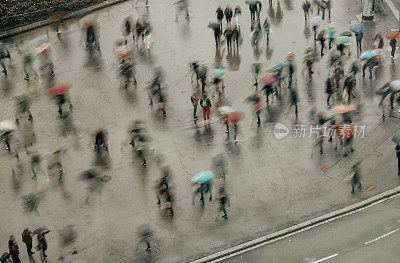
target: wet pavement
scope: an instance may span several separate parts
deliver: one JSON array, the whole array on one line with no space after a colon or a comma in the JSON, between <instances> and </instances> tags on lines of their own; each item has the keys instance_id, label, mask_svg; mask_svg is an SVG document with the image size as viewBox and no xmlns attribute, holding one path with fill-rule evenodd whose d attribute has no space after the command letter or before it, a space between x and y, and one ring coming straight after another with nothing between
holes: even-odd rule
<instances>
[{"instance_id":1,"label":"wet pavement","mask_svg":"<svg viewBox=\"0 0 400 263\"><path fill-rule=\"evenodd\" d=\"M61 157L65 173L65 188L52 187L45 176L40 175L36 184L31 178L28 155L21 150L22 171L12 178L10 170L16 166L15 159L2 150L0 158L2 173L0 180L2 214L0 240L4 240L2 249L6 250L6 240L12 232L18 237L25 227L47 226L55 230L48 235L49 247L49 262L57 261L59 254L58 242L59 232L65 225L74 225L79 234L76 244L79 254L67 256L66 261L93 262L182 262L197 258L346 206L399 185L394 148L391 138L398 130L400 121L396 113L382 121L380 109L374 91L388 81L398 77L397 60L392 63L386 50L382 71L373 80L358 78L355 103L363 106L360 116L353 121L360 125L366 124L365 137L355 139L355 152L345 159L341 150L335 151L326 140L324 153L321 157L314 138L296 138L274 139L273 128L276 121L285 124L292 130L295 124L310 125L310 111L328 111L324 84L327 76L327 56L318 62L312 86L308 87L302 72L302 54L309 45L314 45L310 32L306 29L300 3L288 0L282 1L283 17L280 21L272 19L270 47L267 51L263 40L261 53L253 52L249 42L249 9L240 1L220 1L221 6L240 4L243 14L240 20L243 39L238 54L228 53L226 46L216 51L212 30L206 27L210 21L215 21L216 2L208 1L191 1L189 23L180 15L178 23L174 22L175 10L172 2L151 1L147 14L143 1L134 9L134 0L96 12L99 18L101 54L88 58L81 32L76 23L68 21L59 41L51 26L16 37L16 42L26 45L36 36L48 34L53 47L53 59L56 74L54 80L50 82L44 78L27 82L23 80L20 57L14 48L8 77L1 76L0 119L14 119L13 97L25 93L31 94L36 142L30 151L40 153L44 159L43 168L54 151L62 149ZM193 126L191 98L193 89L188 63L194 56L206 61L210 69L221 66L227 68L225 79L225 103L246 114L239 126L238 144L226 143L225 127L215 118L210 129ZM286 93L283 105L275 101L262 114L262 128L258 130L249 105L243 100L254 91L251 67L252 62L261 62L266 67L283 60L288 52L296 53L297 69L296 85L300 96L298 121L289 105ZM115 41L122 38L122 20L127 15L148 17L152 23L154 44L149 54L135 53L138 86L127 93L119 89L120 81L117 75L118 62L113 51ZM223 221L218 214L219 205L217 201L207 202L203 209L198 202L192 207L192 191L190 178L199 171L210 168L212 157L223 152L228 162L226 185L231 204L228 210L229 219ZM112 177L111 181L102 185L101 194L93 194L86 203L87 184L77 179L80 172L98 164L92 146L91 133L104 126L109 133L109 153L101 172ZM174 218L164 216L159 207L152 187L159 176L162 165L169 165L172 171L176 202ZM134 119L144 119L152 138L149 165L143 168L131 149L127 130ZM164 120L158 111L150 109L145 87L151 80L155 66L162 66L167 86L167 116ZM67 122L57 118L57 106L47 93L47 88L55 83L71 83L70 98L74 106L72 116ZM332 17L338 32L346 31L359 13L360 5L357 1L334 2ZM385 33L398 23L390 14L375 24L365 24L364 49L371 49L375 32ZM350 194L349 176L351 165L361 160L363 186L375 186L373 191L359 191L354 196ZM40 197L39 214L24 212L21 196L36 191L42 189L48 189ZM148 253L136 235L137 227L147 223L154 232L152 253ZM22 142L30 141L31 135L23 132L24 122L18 135ZM355 58L355 40L353 36L351 44L353 54L346 64L345 71ZM261 15L262 21L269 13L266 3ZM214 184L214 195L222 182L219 178ZM326 166L330 167L325 173L320 169ZM216 116L215 106L211 112L212 117ZM22 252L21 260L26 261L26 255ZM162 164L157 162L158 156L162 157Z\"/></svg>"}]
</instances>

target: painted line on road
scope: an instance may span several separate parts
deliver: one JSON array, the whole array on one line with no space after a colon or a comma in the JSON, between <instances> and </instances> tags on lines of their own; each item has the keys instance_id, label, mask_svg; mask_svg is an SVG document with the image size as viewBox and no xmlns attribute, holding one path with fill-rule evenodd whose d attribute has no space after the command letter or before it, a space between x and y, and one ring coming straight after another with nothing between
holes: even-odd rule
<instances>
[{"instance_id":1,"label":"painted line on road","mask_svg":"<svg viewBox=\"0 0 400 263\"><path fill-rule=\"evenodd\" d=\"M367 245L381 239L386 237L398 231L400 229L396 229L388 233L378 237L374 239L364 243L366 244L364 245Z\"/></svg>"},{"instance_id":2,"label":"painted line on road","mask_svg":"<svg viewBox=\"0 0 400 263\"><path fill-rule=\"evenodd\" d=\"M399 12L396 8L391 0L384 0L387 5L397 20L399 21L400 17L400 13Z\"/></svg>"},{"instance_id":3,"label":"painted line on road","mask_svg":"<svg viewBox=\"0 0 400 263\"><path fill-rule=\"evenodd\" d=\"M313 263L317 263L322 262L326 260L330 259L339 255L338 253L331 255L327 257L320 259L316 261L311 262Z\"/></svg>"}]
</instances>

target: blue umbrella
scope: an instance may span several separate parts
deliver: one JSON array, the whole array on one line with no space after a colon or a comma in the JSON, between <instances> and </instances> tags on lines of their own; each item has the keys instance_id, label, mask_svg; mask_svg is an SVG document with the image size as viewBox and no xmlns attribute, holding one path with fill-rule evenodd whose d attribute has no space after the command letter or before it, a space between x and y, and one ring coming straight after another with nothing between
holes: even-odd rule
<instances>
[{"instance_id":1,"label":"blue umbrella","mask_svg":"<svg viewBox=\"0 0 400 263\"><path fill-rule=\"evenodd\" d=\"M212 171L205 170L198 173L192 178L192 181L196 183L207 183L212 177L213 179L213 175Z\"/></svg>"},{"instance_id":2,"label":"blue umbrella","mask_svg":"<svg viewBox=\"0 0 400 263\"><path fill-rule=\"evenodd\" d=\"M395 136L394 134L394 138L393 136L392 141L398 144L399 146L400 144L400 134L396 134Z\"/></svg>"},{"instance_id":3,"label":"blue umbrella","mask_svg":"<svg viewBox=\"0 0 400 263\"><path fill-rule=\"evenodd\" d=\"M364 51L360 56L361 59L369 59L373 57L377 54L377 52L373 50L366 50L368 51Z\"/></svg>"},{"instance_id":4,"label":"blue umbrella","mask_svg":"<svg viewBox=\"0 0 400 263\"><path fill-rule=\"evenodd\" d=\"M281 62L276 62L278 63L273 64L271 67L267 68L267 70L281 70L287 66L286 64Z\"/></svg>"},{"instance_id":5,"label":"blue umbrella","mask_svg":"<svg viewBox=\"0 0 400 263\"><path fill-rule=\"evenodd\" d=\"M350 26L350 31L355 32L353 33L359 34L363 32L363 26L360 24L354 24Z\"/></svg>"}]
</instances>

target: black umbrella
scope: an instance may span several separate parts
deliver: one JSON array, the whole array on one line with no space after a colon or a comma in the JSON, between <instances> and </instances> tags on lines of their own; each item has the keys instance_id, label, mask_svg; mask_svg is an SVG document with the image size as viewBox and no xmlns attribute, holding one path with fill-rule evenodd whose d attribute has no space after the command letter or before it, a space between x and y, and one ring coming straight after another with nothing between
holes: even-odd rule
<instances>
[{"instance_id":1,"label":"black umbrella","mask_svg":"<svg viewBox=\"0 0 400 263\"><path fill-rule=\"evenodd\" d=\"M220 26L220 24L216 22L210 22L208 25L209 28L214 29L218 29Z\"/></svg>"},{"instance_id":2,"label":"black umbrella","mask_svg":"<svg viewBox=\"0 0 400 263\"><path fill-rule=\"evenodd\" d=\"M49 229L45 227L40 227L36 229L33 231L33 234L40 234L42 232L50 230Z\"/></svg>"},{"instance_id":3,"label":"black umbrella","mask_svg":"<svg viewBox=\"0 0 400 263\"><path fill-rule=\"evenodd\" d=\"M94 169L90 169L88 170L87 170L83 172L79 175L79 179L82 180L89 180L94 179L99 177L99 172Z\"/></svg>"},{"instance_id":4,"label":"black umbrella","mask_svg":"<svg viewBox=\"0 0 400 263\"><path fill-rule=\"evenodd\" d=\"M256 102L260 100L259 96L257 94L253 94L249 96L248 96L245 101L248 102Z\"/></svg>"},{"instance_id":5,"label":"black umbrella","mask_svg":"<svg viewBox=\"0 0 400 263\"><path fill-rule=\"evenodd\" d=\"M203 66L202 66L198 68L198 75L200 78L204 78L206 76L207 72L207 67Z\"/></svg>"}]
</instances>

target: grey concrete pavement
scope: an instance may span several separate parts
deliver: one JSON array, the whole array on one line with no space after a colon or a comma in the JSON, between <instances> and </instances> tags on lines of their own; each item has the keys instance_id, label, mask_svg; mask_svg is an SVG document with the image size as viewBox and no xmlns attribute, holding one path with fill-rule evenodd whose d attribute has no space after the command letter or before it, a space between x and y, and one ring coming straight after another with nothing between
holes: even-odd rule
<instances>
[{"instance_id":1,"label":"grey concrete pavement","mask_svg":"<svg viewBox=\"0 0 400 263\"><path fill-rule=\"evenodd\" d=\"M297 234L266 245L231 258L221 261L222 262L306 262L390 262L397 262L400 255L398 250L399 242L399 234L400 220L397 212L400 206L400 200L398 196L389 200L377 205L355 213L315 227Z\"/></svg>"},{"instance_id":2,"label":"grey concrete pavement","mask_svg":"<svg viewBox=\"0 0 400 263\"><path fill-rule=\"evenodd\" d=\"M237 56L228 53L225 46L216 52L211 31L206 25L215 19L216 2L208 1L192 1L190 6L191 20L174 23L175 11L172 1L151 1L148 15L142 1L136 9L131 1L96 12L99 17L101 56L88 60L79 28L73 22L68 22L59 41L51 26L16 37L16 41L28 46L31 39L47 31L54 48L53 57L56 74L54 83L69 82L72 86L70 93L74 109L72 119L77 133L63 135L64 128L57 116L57 107L47 94L48 83L43 79L25 82L21 73L20 58L14 49L8 77L1 76L0 118L14 118L12 96L32 92L32 111L37 142L33 148L43 154L46 162L52 152L60 148L66 149L62 159L66 174L66 188L72 198L65 200L56 188L49 188L39 206L40 216L24 212L21 203L21 196L35 190L36 185L30 178L27 154L21 153L25 173L16 181L9 172L15 160L4 152L0 157L2 172L0 179L1 198L0 209L8 212L1 215L0 240L5 240L0 247L5 250L7 237L12 233L18 236L27 225L33 228L44 225L54 229L54 234L48 235L50 261L58 258L57 232L65 225L73 224L79 232L78 246L80 253L67 259L91 262L141 262L145 261L178 262L188 261L349 205L397 186L399 182L391 136L398 131L399 119L394 115L382 123L378 99L373 96L373 90L399 74L395 65L385 58L382 72L373 81L358 79L357 102L365 105L356 122L367 126L364 139L356 139L356 152L347 159L326 142L324 155L320 157L313 138L296 139L290 136L278 142L273 136L273 123L280 122L293 129L295 120L293 112L286 114L288 105L275 102L262 115L263 127L258 133L249 106L242 101L253 92L250 64L258 60L266 66L282 60L289 51L296 52L297 62L297 82L300 99L298 124L310 124L309 113L311 109L327 111L324 82L327 75L326 56L319 62L312 88L308 91L301 73L301 57L304 49L313 43L305 29L300 4L292 1L281 2L285 13L281 22L272 20L271 47L268 52L263 48L260 57L254 55L249 42L249 9L240 1L223 1L218 4L242 5L243 15L240 19L244 39ZM224 126L215 120L210 130L193 128L192 107L189 99L192 92L188 63L194 56L206 60L210 68L220 64L228 69L225 78L227 103L244 112L246 117L240 124L239 145L225 144ZM127 95L118 89L117 64L113 50L114 41L121 38L121 25L123 18L130 14L149 18L154 28L154 44L151 50L151 61L136 51L138 88ZM159 177L160 168L152 157L146 169L142 169L127 143L127 128L135 118L145 119L152 138L151 146L155 148L154 155L161 154L174 173L173 182L176 193L176 206L174 219L163 217L158 208L152 186L155 179ZM231 199L228 221L217 218L218 206L216 202L207 202L204 209L191 205L192 190L188 179L201 170L209 168L212 157L222 152L226 154L229 168L226 183ZM89 136L100 127L107 127L110 139L110 166L104 172L112 176L112 180L104 186L101 196L93 196L89 204L84 203L87 185L77 179L78 173L92 166L94 158ZM168 87L167 118L163 121L159 114L149 108L145 87L152 78L152 66L162 66ZM337 25L338 32L345 31L361 9L357 2L334 3L332 19ZM351 165L362 159L363 186L373 185L376 189L370 192L363 190L351 196L348 178ZM153 250L149 256L135 234L137 227L147 222L155 233ZM375 32L389 30L396 21L388 16L375 25L366 25L365 48L370 49ZM46 187L46 178L41 176L38 183ZM325 165L332 166L325 174L321 170ZM262 19L269 13L265 5ZM355 49L354 38L350 48Z\"/></svg>"}]
</instances>

